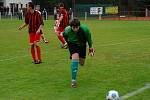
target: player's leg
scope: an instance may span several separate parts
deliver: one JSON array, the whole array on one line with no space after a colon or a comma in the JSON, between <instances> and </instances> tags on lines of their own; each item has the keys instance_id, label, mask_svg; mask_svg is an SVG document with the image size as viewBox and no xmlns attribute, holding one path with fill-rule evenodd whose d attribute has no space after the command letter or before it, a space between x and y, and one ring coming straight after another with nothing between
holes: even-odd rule
<instances>
[{"instance_id":1,"label":"player's leg","mask_svg":"<svg viewBox=\"0 0 150 100\"><path fill-rule=\"evenodd\" d=\"M41 34L39 33L38 32L35 36L35 38L34 43L36 47L37 57L38 59L37 64L41 63L42 59L41 61L41 55L40 42L39 44Z\"/></svg>"},{"instance_id":2,"label":"player's leg","mask_svg":"<svg viewBox=\"0 0 150 100\"><path fill-rule=\"evenodd\" d=\"M37 58L38 58L37 62L40 63L42 62L41 57L41 52L40 43L38 42L36 42L36 46Z\"/></svg>"},{"instance_id":3,"label":"player's leg","mask_svg":"<svg viewBox=\"0 0 150 100\"><path fill-rule=\"evenodd\" d=\"M79 56L78 52L79 50L77 45L73 44L69 44L68 47L69 45L69 50L72 58L71 61L71 65L70 63L71 68L72 78L71 85L73 88L77 86L76 79L78 70L79 60Z\"/></svg>"},{"instance_id":4,"label":"player's leg","mask_svg":"<svg viewBox=\"0 0 150 100\"><path fill-rule=\"evenodd\" d=\"M34 33L30 33L29 35L30 41L31 54L32 55L33 63L36 63L36 59L35 48L34 42L35 34Z\"/></svg>"},{"instance_id":5,"label":"player's leg","mask_svg":"<svg viewBox=\"0 0 150 100\"><path fill-rule=\"evenodd\" d=\"M79 63L82 67L85 63L85 58L81 58L80 56L79 61Z\"/></svg>"},{"instance_id":6,"label":"player's leg","mask_svg":"<svg viewBox=\"0 0 150 100\"><path fill-rule=\"evenodd\" d=\"M63 48L67 49L68 48L67 43L64 38L62 34L61 33L65 30L62 28L57 26L57 25L53 27L55 28L54 29L55 33L60 41L62 43L61 48Z\"/></svg>"},{"instance_id":7,"label":"player's leg","mask_svg":"<svg viewBox=\"0 0 150 100\"><path fill-rule=\"evenodd\" d=\"M44 43L48 43L48 42L45 37L42 30L41 31L41 36L42 40Z\"/></svg>"},{"instance_id":8,"label":"player's leg","mask_svg":"<svg viewBox=\"0 0 150 100\"><path fill-rule=\"evenodd\" d=\"M65 42L66 43L64 38L61 33L62 32L65 30L61 28L58 28L56 32L55 30L55 32L58 38L64 46Z\"/></svg>"},{"instance_id":9,"label":"player's leg","mask_svg":"<svg viewBox=\"0 0 150 100\"><path fill-rule=\"evenodd\" d=\"M76 87L77 83L76 84L76 79L78 70L79 58L79 54L77 53L75 53L73 54L72 55L71 67L72 77L72 81L71 85L72 87Z\"/></svg>"},{"instance_id":10,"label":"player's leg","mask_svg":"<svg viewBox=\"0 0 150 100\"><path fill-rule=\"evenodd\" d=\"M86 44L85 46L81 46L79 52L79 63L82 67L85 63L86 55Z\"/></svg>"}]
</instances>

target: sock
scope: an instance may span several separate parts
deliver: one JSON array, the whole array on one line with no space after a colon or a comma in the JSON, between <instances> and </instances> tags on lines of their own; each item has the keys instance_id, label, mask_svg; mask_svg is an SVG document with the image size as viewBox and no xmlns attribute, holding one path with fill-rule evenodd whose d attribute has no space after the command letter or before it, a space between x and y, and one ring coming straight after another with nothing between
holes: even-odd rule
<instances>
[{"instance_id":1,"label":"sock","mask_svg":"<svg viewBox=\"0 0 150 100\"><path fill-rule=\"evenodd\" d=\"M76 80L76 79L78 68L79 61L76 59L72 59L71 64L71 68L72 76L72 80Z\"/></svg>"},{"instance_id":2,"label":"sock","mask_svg":"<svg viewBox=\"0 0 150 100\"><path fill-rule=\"evenodd\" d=\"M36 46L37 54L39 62L40 60L41 62L41 53L40 46Z\"/></svg>"},{"instance_id":3,"label":"sock","mask_svg":"<svg viewBox=\"0 0 150 100\"><path fill-rule=\"evenodd\" d=\"M31 47L31 50L32 58L35 62L36 59L35 54L35 49L33 44Z\"/></svg>"},{"instance_id":4,"label":"sock","mask_svg":"<svg viewBox=\"0 0 150 100\"><path fill-rule=\"evenodd\" d=\"M60 40L62 44L65 44L65 40L63 36L59 35L58 38Z\"/></svg>"}]
</instances>

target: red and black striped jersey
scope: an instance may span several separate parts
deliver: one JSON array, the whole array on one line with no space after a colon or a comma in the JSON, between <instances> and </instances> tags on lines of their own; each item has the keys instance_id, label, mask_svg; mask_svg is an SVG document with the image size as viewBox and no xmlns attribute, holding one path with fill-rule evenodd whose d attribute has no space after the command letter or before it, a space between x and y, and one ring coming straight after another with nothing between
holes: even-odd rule
<instances>
[{"instance_id":1,"label":"red and black striped jersey","mask_svg":"<svg viewBox=\"0 0 150 100\"><path fill-rule=\"evenodd\" d=\"M59 18L62 14L63 18L62 21L60 23L59 27L66 28L64 27L68 26L69 21L68 20L68 13L66 9L63 8L59 10Z\"/></svg>"},{"instance_id":2,"label":"red and black striped jersey","mask_svg":"<svg viewBox=\"0 0 150 100\"><path fill-rule=\"evenodd\" d=\"M40 25L44 25L44 23L40 13L38 11L34 11L34 13L27 13L25 17L25 23L28 24L29 29L29 33L32 33L30 32L35 33L36 33L36 32L40 26Z\"/></svg>"}]
</instances>

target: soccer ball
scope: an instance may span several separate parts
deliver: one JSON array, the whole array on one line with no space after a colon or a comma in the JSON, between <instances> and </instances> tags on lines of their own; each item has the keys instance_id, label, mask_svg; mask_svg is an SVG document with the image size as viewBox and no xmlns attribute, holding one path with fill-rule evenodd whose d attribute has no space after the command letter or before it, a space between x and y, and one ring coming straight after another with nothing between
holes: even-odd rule
<instances>
[{"instance_id":1,"label":"soccer ball","mask_svg":"<svg viewBox=\"0 0 150 100\"><path fill-rule=\"evenodd\" d=\"M106 96L106 100L120 100L119 95L119 93L115 90L110 90Z\"/></svg>"}]
</instances>

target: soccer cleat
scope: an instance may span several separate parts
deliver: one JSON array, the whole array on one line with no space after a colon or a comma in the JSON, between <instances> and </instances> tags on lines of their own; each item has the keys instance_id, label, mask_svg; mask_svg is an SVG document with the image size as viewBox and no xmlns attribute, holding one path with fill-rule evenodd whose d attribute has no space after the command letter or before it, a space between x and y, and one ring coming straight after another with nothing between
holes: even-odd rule
<instances>
[{"instance_id":1,"label":"soccer cleat","mask_svg":"<svg viewBox=\"0 0 150 100\"><path fill-rule=\"evenodd\" d=\"M43 43L47 44L48 43L50 42L48 41L47 41L45 37L42 38Z\"/></svg>"},{"instance_id":2,"label":"soccer cleat","mask_svg":"<svg viewBox=\"0 0 150 100\"><path fill-rule=\"evenodd\" d=\"M71 86L72 88L76 88L77 87L77 83L76 80L72 80L71 82Z\"/></svg>"},{"instance_id":3,"label":"soccer cleat","mask_svg":"<svg viewBox=\"0 0 150 100\"><path fill-rule=\"evenodd\" d=\"M37 60L32 63L37 64L39 64L43 62L39 60L38 60Z\"/></svg>"},{"instance_id":4,"label":"soccer cleat","mask_svg":"<svg viewBox=\"0 0 150 100\"><path fill-rule=\"evenodd\" d=\"M35 60L31 62L33 63L34 64L38 61Z\"/></svg>"},{"instance_id":5,"label":"soccer cleat","mask_svg":"<svg viewBox=\"0 0 150 100\"><path fill-rule=\"evenodd\" d=\"M67 49L68 48L68 44L66 43L64 44L62 44L61 48Z\"/></svg>"},{"instance_id":6,"label":"soccer cleat","mask_svg":"<svg viewBox=\"0 0 150 100\"><path fill-rule=\"evenodd\" d=\"M46 44L50 42L46 41L48 40L44 40L44 44L45 42Z\"/></svg>"}]
</instances>

